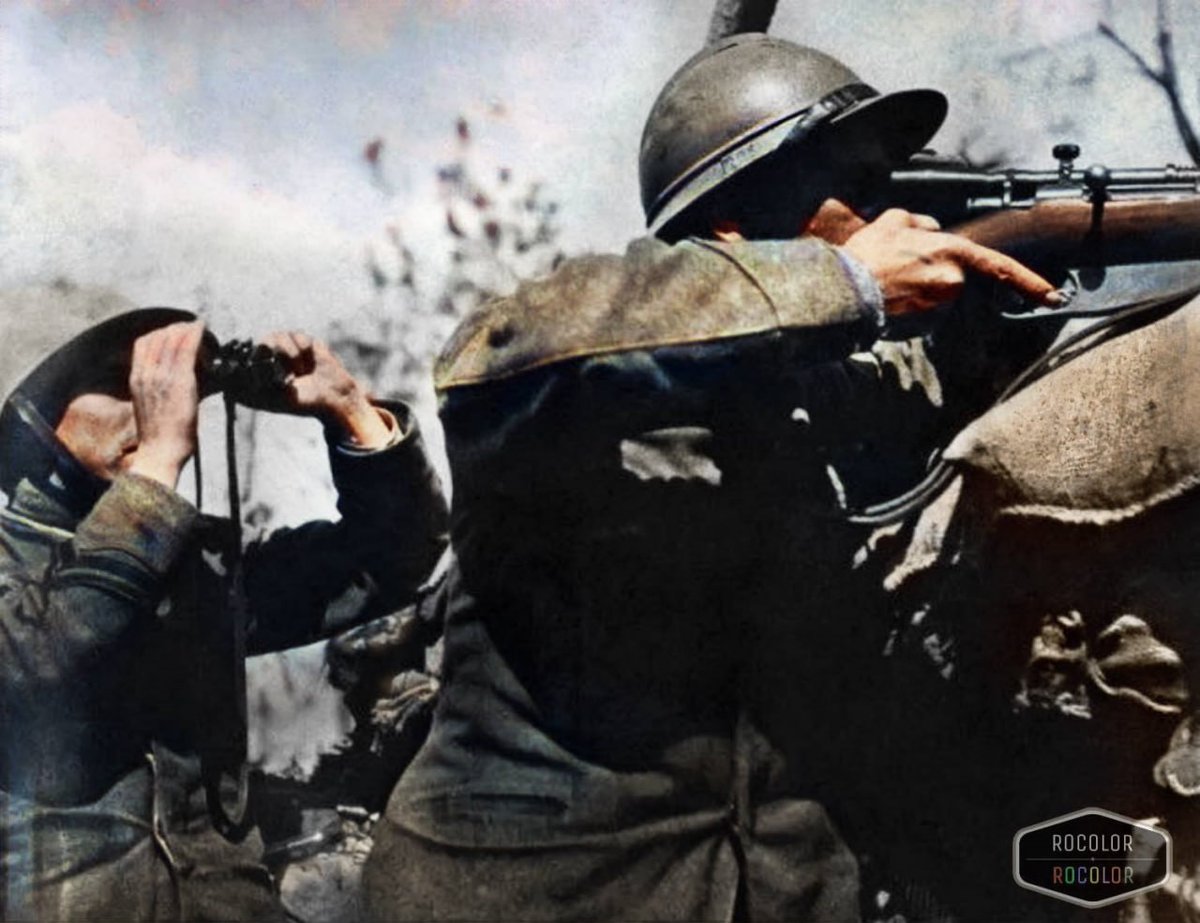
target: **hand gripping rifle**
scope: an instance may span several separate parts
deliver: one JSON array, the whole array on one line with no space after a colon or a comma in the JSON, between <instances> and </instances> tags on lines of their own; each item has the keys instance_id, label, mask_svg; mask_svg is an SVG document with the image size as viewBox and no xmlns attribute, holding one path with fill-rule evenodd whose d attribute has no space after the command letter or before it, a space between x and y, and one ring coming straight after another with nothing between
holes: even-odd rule
<instances>
[{"instance_id":1,"label":"hand gripping rifle","mask_svg":"<svg viewBox=\"0 0 1200 923\"><path fill-rule=\"evenodd\" d=\"M954 159L921 153L892 175L883 197L887 204L936 217L945 229L1012 256L1060 286L1066 302L1059 308L1028 307L1001 285L995 287L1003 318L1020 321L1090 319L1086 327L1062 336L1006 387L997 404L1073 355L1102 341L1108 334L1178 307L1200 292L1200 167L1178 167L1114 169L1099 165L1077 170L1078 145L1061 143L1053 148L1057 170L980 170ZM954 475L948 464L939 460L920 484L897 498L851 513L849 519L864 525L882 525L903 519L934 497Z\"/></svg>"},{"instance_id":2,"label":"hand gripping rifle","mask_svg":"<svg viewBox=\"0 0 1200 923\"><path fill-rule=\"evenodd\" d=\"M937 156L917 155L908 166L891 174L888 203L937 217L944 227L983 245L1005 252L1060 284L1068 300L1065 308L1029 312L1029 316L1100 316L1153 297L1200 288L1200 167L1110 169L1100 164L1077 170L1074 164L1081 150L1074 143L1054 146L1057 170L978 170Z\"/></svg>"}]
</instances>

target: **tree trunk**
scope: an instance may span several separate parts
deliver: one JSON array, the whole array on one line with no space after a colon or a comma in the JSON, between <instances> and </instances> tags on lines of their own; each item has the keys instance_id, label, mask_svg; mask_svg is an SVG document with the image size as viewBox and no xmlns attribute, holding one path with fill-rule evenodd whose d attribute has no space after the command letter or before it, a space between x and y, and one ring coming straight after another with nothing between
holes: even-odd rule
<instances>
[{"instance_id":1,"label":"tree trunk","mask_svg":"<svg viewBox=\"0 0 1200 923\"><path fill-rule=\"evenodd\" d=\"M778 0L716 0L710 24L707 41L711 44L738 33L767 31Z\"/></svg>"}]
</instances>

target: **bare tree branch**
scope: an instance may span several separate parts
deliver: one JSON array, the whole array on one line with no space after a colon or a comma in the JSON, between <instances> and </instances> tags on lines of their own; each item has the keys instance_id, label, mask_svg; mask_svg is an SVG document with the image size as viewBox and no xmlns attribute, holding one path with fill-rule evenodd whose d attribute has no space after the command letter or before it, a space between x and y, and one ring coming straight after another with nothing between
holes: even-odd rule
<instances>
[{"instance_id":1,"label":"bare tree branch","mask_svg":"<svg viewBox=\"0 0 1200 923\"><path fill-rule=\"evenodd\" d=\"M1159 52L1159 67L1155 68L1127 42L1106 22L1099 23L1099 31L1135 62L1143 74L1159 86L1166 94L1178 132L1192 161L1200 166L1200 138L1185 109L1179 89L1178 72L1174 54L1173 35L1168 20L1165 0L1157 0L1156 22L1157 28L1156 42Z\"/></svg>"},{"instance_id":2,"label":"bare tree branch","mask_svg":"<svg viewBox=\"0 0 1200 923\"><path fill-rule=\"evenodd\" d=\"M1099 26L1100 33L1113 42L1134 61L1145 76L1161 86L1163 79L1162 74L1151 67L1147 61L1120 36L1116 32L1109 24L1102 22Z\"/></svg>"},{"instance_id":3,"label":"bare tree branch","mask_svg":"<svg viewBox=\"0 0 1200 923\"><path fill-rule=\"evenodd\" d=\"M767 32L777 4L777 0L716 0L710 24L707 40L709 45L733 35L748 32Z\"/></svg>"}]
</instances>

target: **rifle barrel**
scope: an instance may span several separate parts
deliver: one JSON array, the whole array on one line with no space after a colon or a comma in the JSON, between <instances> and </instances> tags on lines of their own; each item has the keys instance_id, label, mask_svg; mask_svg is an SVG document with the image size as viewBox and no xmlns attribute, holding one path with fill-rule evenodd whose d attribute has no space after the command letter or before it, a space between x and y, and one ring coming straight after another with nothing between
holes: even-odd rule
<instances>
[{"instance_id":1,"label":"rifle barrel","mask_svg":"<svg viewBox=\"0 0 1200 923\"><path fill-rule=\"evenodd\" d=\"M1067 171L1014 169L995 171L974 170L960 166L918 167L893 171L886 195L888 204L936 216L945 226L956 225L972 218L1000 211L1029 209L1036 205L1052 202L1135 201L1148 202L1200 196L1200 167L1131 168L1112 170L1099 166Z\"/></svg>"}]
</instances>

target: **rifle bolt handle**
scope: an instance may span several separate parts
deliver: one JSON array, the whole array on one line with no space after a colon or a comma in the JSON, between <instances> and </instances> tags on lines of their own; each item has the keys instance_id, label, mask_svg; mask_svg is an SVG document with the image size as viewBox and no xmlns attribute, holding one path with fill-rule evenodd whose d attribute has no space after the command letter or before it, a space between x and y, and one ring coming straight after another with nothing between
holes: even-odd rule
<instances>
[{"instance_id":1,"label":"rifle bolt handle","mask_svg":"<svg viewBox=\"0 0 1200 923\"><path fill-rule=\"evenodd\" d=\"M1079 157L1081 150L1080 146L1073 143L1058 143L1052 149L1052 156L1059 161L1073 161Z\"/></svg>"},{"instance_id":2,"label":"rifle bolt handle","mask_svg":"<svg viewBox=\"0 0 1200 923\"><path fill-rule=\"evenodd\" d=\"M1107 197L1107 189L1111 179L1111 174L1108 168L1099 164L1089 166L1084 175L1084 182L1090 192L1093 199L1103 199Z\"/></svg>"}]
</instances>

